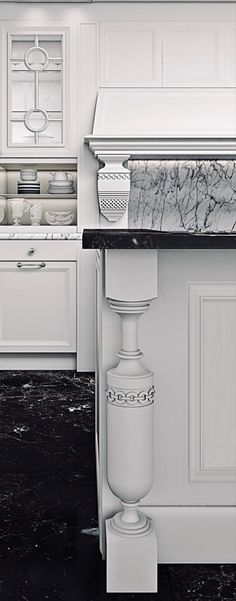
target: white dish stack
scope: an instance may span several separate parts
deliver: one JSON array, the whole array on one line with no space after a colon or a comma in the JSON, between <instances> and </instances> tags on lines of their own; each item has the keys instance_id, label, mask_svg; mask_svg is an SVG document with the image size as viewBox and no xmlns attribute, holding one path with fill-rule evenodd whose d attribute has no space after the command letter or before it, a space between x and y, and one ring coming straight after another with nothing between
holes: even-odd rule
<instances>
[{"instance_id":1,"label":"white dish stack","mask_svg":"<svg viewBox=\"0 0 236 601\"><path fill-rule=\"evenodd\" d=\"M20 179L17 184L17 190L18 194L23 195L28 194L32 195L36 194L40 194L40 183L37 179L37 169L33 166L26 166L21 169L20 174Z\"/></svg>"},{"instance_id":2,"label":"white dish stack","mask_svg":"<svg viewBox=\"0 0 236 601\"><path fill-rule=\"evenodd\" d=\"M60 171L56 171L58 172L51 173L52 177L49 181L48 190L49 193L56 194L72 194L74 191L74 185L73 178L72 174L66 172ZM71 178L73 179L68 179Z\"/></svg>"}]
</instances>

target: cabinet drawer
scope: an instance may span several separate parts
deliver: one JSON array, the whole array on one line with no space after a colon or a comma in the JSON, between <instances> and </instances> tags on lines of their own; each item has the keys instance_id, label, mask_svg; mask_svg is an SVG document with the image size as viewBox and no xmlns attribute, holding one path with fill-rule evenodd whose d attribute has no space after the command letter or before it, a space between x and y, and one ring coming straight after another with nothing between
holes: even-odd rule
<instances>
[{"instance_id":1,"label":"cabinet drawer","mask_svg":"<svg viewBox=\"0 0 236 601\"><path fill-rule=\"evenodd\" d=\"M72 261L77 259L78 241L64 240L0 240L0 261L28 261L30 260L35 261L39 260L56 261Z\"/></svg>"},{"instance_id":2,"label":"cabinet drawer","mask_svg":"<svg viewBox=\"0 0 236 601\"><path fill-rule=\"evenodd\" d=\"M24 353L28 352L45 353L71 353L76 351L76 262L54 261L45 262L41 261L7 262L1 261L0 266L0 353Z\"/></svg>"}]
</instances>

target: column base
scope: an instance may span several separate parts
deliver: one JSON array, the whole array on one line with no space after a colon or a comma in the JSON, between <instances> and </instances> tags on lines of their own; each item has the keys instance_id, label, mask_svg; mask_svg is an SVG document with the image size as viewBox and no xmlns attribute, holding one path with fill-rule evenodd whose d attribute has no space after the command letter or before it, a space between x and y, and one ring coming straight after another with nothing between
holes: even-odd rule
<instances>
[{"instance_id":1,"label":"column base","mask_svg":"<svg viewBox=\"0 0 236 601\"><path fill-rule=\"evenodd\" d=\"M148 518L149 527L147 531L139 536L135 535L131 533L126 535L115 532L112 522L113 518L108 518L106 522L107 565L107 593L134 593L157 592L157 543L156 534L150 519Z\"/></svg>"}]
</instances>

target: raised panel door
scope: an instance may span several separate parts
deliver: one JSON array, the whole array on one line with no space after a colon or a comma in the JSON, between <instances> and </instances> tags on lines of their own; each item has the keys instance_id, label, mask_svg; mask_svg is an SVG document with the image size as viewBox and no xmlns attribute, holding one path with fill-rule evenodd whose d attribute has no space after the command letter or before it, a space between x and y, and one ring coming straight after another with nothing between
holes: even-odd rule
<instances>
[{"instance_id":1,"label":"raised panel door","mask_svg":"<svg viewBox=\"0 0 236 601\"><path fill-rule=\"evenodd\" d=\"M76 352L76 262L30 261L24 262L0 262L0 352L22 353L27 352L49 352Z\"/></svg>"}]
</instances>

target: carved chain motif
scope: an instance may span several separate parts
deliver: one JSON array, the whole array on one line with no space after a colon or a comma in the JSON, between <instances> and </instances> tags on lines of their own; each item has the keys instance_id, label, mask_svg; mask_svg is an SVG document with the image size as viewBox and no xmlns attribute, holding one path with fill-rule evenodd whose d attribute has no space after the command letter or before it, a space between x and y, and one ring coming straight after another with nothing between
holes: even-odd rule
<instances>
[{"instance_id":1,"label":"carved chain motif","mask_svg":"<svg viewBox=\"0 0 236 601\"><path fill-rule=\"evenodd\" d=\"M125 180L126 179L130 180L130 174L128 173L107 173L99 173L98 171L98 179L105 179L110 180L121 179Z\"/></svg>"},{"instance_id":2,"label":"carved chain motif","mask_svg":"<svg viewBox=\"0 0 236 601\"><path fill-rule=\"evenodd\" d=\"M106 389L106 393L107 401L113 405L122 406L137 407L149 405L153 403L154 399L155 392L154 385L146 391L141 391L137 393L136 391L125 392L119 389L115 390L116 389L110 388Z\"/></svg>"}]
</instances>

